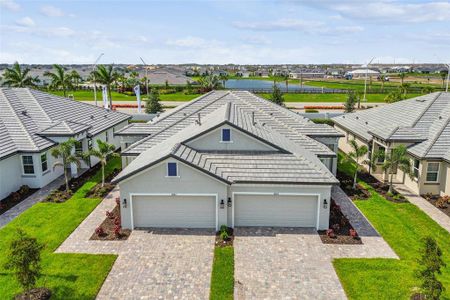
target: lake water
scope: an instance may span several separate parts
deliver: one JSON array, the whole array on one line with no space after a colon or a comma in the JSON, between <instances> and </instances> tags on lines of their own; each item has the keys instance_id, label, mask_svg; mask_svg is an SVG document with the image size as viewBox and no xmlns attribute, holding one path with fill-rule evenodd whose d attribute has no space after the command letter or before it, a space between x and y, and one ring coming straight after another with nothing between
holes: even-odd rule
<instances>
[{"instance_id":1,"label":"lake water","mask_svg":"<svg viewBox=\"0 0 450 300\"><path fill-rule=\"evenodd\" d=\"M273 85L273 81L267 80L242 79L241 80L234 79L230 79L226 81L225 88L237 90L272 90ZM301 88L300 84L293 84L290 83L287 88L291 91L308 90L313 90L322 91L321 87L317 87L304 85ZM286 92L286 87L285 82L277 82L276 84L282 91ZM324 89L325 92L330 89Z\"/></svg>"}]
</instances>

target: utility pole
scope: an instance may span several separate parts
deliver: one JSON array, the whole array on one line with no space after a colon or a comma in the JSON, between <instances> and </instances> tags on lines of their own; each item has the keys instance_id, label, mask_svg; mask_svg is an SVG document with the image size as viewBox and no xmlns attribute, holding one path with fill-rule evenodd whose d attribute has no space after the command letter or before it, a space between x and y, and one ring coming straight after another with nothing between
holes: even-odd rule
<instances>
[{"instance_id":1,"label":"utility pole","mask_svg":"<svg viewBox=\"0 0 450 300\"><path fill-rule=\"evenodd\" d=\"M363 102L366 102L367 101L366 97L367 89L367 84L368 70L369 66L375 58L374 56L366 65L365 81L364 84L364 91Z\"/></svg>"},{"instance_id":2,"label":"utility pole","mask_svg":"<svg viewBox=\"0 0 450 300\"><path fill-rule=\"evenodd\" d=\"M447 69L447 73L446 86L445 92L449 92L448 91L450 76L450 64L446 64Z\"/></svg>"},{"instance_id":3,"label":"utility pole","mask_svg":"<svg viewBox=\"0 0 450 300\"><path fill-rule=\"evenodd\" d=\"M96 86L96 82L95 69L98 62L104 54L105 53L101 53L98 57L94 63L92 70L94 79L94 94L95 106L97 106L97 99Z\"/></svg>"},{"instance_id":4,"label":"utility pole","mask_svg":"<svg viewBox=\"0 0 450 300\"><path fill-rule=\"evenodd\" d=\"M148 70L147 65L144 60L143 60L141 56L140 59L144 65L145 69L145 72L146 76L145 74L146 79L145 77L146 81L145 83L146 85L146 89L147 99L149 99L149 95L148 80Z\"/></svg>"}]
</instances>

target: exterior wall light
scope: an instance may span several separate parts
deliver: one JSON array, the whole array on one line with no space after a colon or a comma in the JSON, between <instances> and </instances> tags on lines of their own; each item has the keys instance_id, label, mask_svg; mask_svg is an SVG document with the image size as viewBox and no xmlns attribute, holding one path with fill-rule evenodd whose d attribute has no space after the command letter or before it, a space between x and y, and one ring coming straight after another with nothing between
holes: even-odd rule
<instances>
[{"instance_id":1,"label":"exterior wall light","mask_svg":"<svg viewBox=\"0 0 450 300\"><path fill-rule=\"evenodd\" d=\"M220 203L220 208L223 209L224 209L225 203L224 205L224 200L222 199Z\"/></svg>"},{"instance_id":2,"label":"exterior wall light","mask_svg":"<svg viewBox=\"0 0 450 300\"><path fill-rule=\"evenodd\" d=\"M325 210L328 206L328 203L326 199L324 199L323 203L323 207Z\"/></svg>"},{"instance_id":3,"label":"exterior wall light","mask_svg":"<svg viewBox=\"0 0 450 300\"><path fill-rule=\"evenodd\" d=\"M122 203L122 207L125 208L127 207L127 200L128 199L124 198Z\"/></svg>"},{"instance_id":4,"label":"exterior wall light","mask_svg":"<svg viewBox=\"0 0 450 300\"><path fill-rule=\"evenodd\" d=\"M228 197L227 206L230 207L232 206L232 202L230 197Z\"/></svg>"}]
</instances>

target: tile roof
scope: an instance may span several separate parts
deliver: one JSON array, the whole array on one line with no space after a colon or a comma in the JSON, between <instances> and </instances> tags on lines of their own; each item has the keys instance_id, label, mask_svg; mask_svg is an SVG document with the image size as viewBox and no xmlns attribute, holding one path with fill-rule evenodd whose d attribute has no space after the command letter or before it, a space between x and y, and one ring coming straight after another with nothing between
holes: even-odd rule
<instances>
[{"instance_id":1,"label":"tile roof","mask_svg":"<svg viewBox=\"0 0 450 300\"><path fill-rule=\"evenodd\" d=\"M387 141L407 142L413 144L408 150L411 154L421 158L429 158L444 159L450 162L450 93L438 92L406 100L376 108L349 114L333 118L333 120L337 125L349 130L368 141L372 140L373 136L380 138Z\"/></svg>"},{"instance_id":2,"label":"tile roof","mask_svg":"<svg viewBox=\"0 0 450 300\"><path fill-rule=\"evenodd\" d=\"M54 136L59 134L63 136L72 135L87 130L89 135L94 135L130 118L130 116L122 113L106 110L102 108L61 97L56 96L40 91L27 88L0 88L0 159L17 152L38 152L56 144L43 136Z\"/></svg>"},{"instance_id":3,"label":"tile roof","mask_svg":"<svg viewBox=\"0 0 450 300\"><path fill-rule=\"evenodd\" d=\"M196 109L182 119L174 120L173 127L164 128L161 132L157 132L123 152L130 154L130 150L141 147L142 151L113 181L119 182L170 156L176 158L228 183L246 182L303 183L320 183L333 184L338 182L331 173L317 157L317 153L324 155L335 156L334 152L324 145L306 136L298 136L286 126L281 130L275 126L271 127L270 119L260 118L260 112L235 102L233 97L227 97L229 93L220 92L215 97L221 105L216 102L208 102L209 105L215 109L199 119ZM228 124L272 146L276 150L265 152L241 151L228 152L220 151L216 152L195 150L188 146L188 142L210 130L218 127L224 124ZM169 119L172 115L167 115L155 123L157 125L165 120ZM145 147L141 145L145 143Z\"/></svg>"}]
</instances>

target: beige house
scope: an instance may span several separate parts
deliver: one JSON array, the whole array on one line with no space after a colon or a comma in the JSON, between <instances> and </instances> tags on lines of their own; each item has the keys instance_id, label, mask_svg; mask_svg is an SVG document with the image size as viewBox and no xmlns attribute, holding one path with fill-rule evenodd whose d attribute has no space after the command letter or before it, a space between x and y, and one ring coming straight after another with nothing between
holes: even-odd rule
<instances>
[{"instance_id":1,"label":"beige house","mask_svg":"<svg viewBox=\"0 0 450 300\"><path fill-rule=\"evenodd\" d=\"M396 173L396 181L403 183L413 191L419 194L431 193L438 195L450 195L450 93L438 92L380 107L341 116L334 118L335 128L346 136L339 143L339 148L347 154L351 149L348 141L354 139L360 145L368 146L370 155L378 150L389 152L398 145L405 145L408 149L414 174L413 180L398 169ZM388 179L379 166L378 166L374 176L382 179Z\"/></svg>"},{"instance_id":2,"label":"beige house","mask_svg":"<svg viewBox=\"0 0 450 300\"><path fill-rule=\"evenodd\" d=\"M209 228L217 229L222 225L233 226L275 226L328 228L331 187L338 182L334 175L336 171L336 155L338 140L341 136L332 126L314 123L285 108L281 107L248 92L213 91L167 113L146 124L131 124L118 132L126 149L122 153L124 169L114 180L120 185L122 224L123 228L162 227Z\"/></svg>"}]
</instances>

